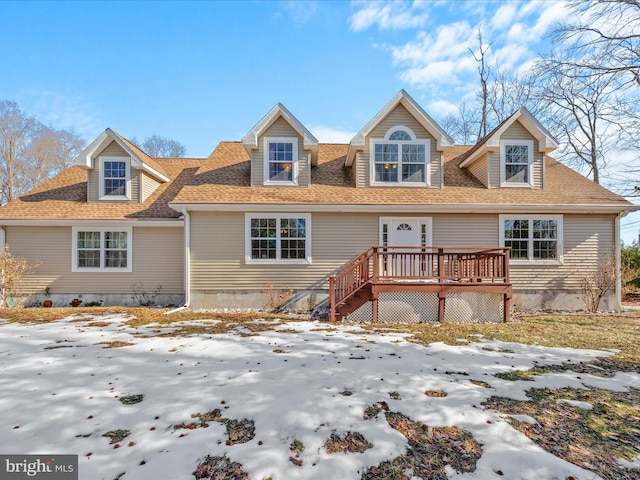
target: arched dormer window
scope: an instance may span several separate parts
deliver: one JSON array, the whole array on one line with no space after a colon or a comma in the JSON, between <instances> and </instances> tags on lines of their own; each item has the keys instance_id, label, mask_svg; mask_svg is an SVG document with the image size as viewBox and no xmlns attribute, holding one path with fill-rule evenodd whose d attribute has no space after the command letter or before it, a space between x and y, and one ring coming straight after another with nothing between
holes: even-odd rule
<instances>
[{"instance_id":1,"label":"arched dormer window","mask_svg":"<svg viewBox=\"0 0 640 480\"><path fill-rule=\"evenodd\" d=\"M416 141L416 136L412 130L408 127L402 125L398 125L390 128L386 133L383 140L390 141Z\"/></svg>"},{"instance_id":2,"label":"arched dormer window","mask_svg":"<svg viewBox=\"0 0 640 480\"><path fill-rule=\"evenodd\" d=\"M429 163L430 143L429 139L418 139L413 131L405 126L394 126L387 131L383 139L371 139L371 184L377 186L427 186L429 182L428 167Z\"/></svg>"}]
</instances>

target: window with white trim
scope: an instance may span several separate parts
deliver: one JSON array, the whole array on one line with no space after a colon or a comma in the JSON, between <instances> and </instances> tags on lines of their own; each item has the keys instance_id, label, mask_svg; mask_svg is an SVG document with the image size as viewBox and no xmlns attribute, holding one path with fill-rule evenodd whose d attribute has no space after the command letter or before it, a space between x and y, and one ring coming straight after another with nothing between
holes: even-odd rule
<instances>
[{"instance_id":1,"label":"window with white trim","mask_svg":"<svg viewBox=\"0 0 640 480\"><path fill-rule=\"evenodd\" d=\"M500 215L500 235L501 245L505 247L511 247L510 259L517 262L558 263L562 261L562 242L563 220L562 215L548 216L520 216Z\"/></svg>"},{"instance_id":2,"label":"window with white trim","mask_svg":"<svg viewBox=\"0 0 640 480\"><path fill-rule=\"evenodd\" d=\"M131 200L130 175L130 157L100 157L99 162L99 198L111 200Z\"/></svg>"},{"instance_id":3,"label":"window with white trim","mask_svg":"<svg viewBox=\"0 0 640 480\"><path fill-rule=\"evenodd\" d=\"M383 139L372 139L370 147L371 153L371 184L379 186L397 185L410 186L425 186L429 184L429 173L428 169L429 161L430 139L418 139L410 128L403 126L395 126L388 130Z\"/></svg>"},{"instance_id":4,"label":"window with white trim","mask_svg":"<svg viewBox=\"0 0 640 480\"><path fill-rule=\"evenodd\" d=\"M95 228L73 227L72 232L73 251L72 256L72 272L96 271L132 272L132 228Z\"/></svg>"},{"instance_id":5,"label":"window with white trim","mask_svg":"<svg viewBox=\"0 0 640 480\"><path fill-rule=\"evenodd\" d=\"M298 139L294 137L264 137L264 180L265 184L278 185L297 185L298 181Z\"/></svg>"},{"instance_id":6,"label":"window with white trim","mask_svg":"<svg viewBox=\"0 0 640 480\"><path fill-rule=\"evenodd\" d=\"M246 214L246 263L311 263L311 214L284 214L272 215Z\"/></svg>"},{"instance_id":7,"label":"window with white trim","mask_svg":"<svg viewBox=\"0 0 640 480\"><path fill-rule=\"evenodd\" d=\"M533 140L503 140L500 145L501 149L501 186L533 186L532 174L533 158L533 151L534 145Z\"/></svg>"}]
</instances>

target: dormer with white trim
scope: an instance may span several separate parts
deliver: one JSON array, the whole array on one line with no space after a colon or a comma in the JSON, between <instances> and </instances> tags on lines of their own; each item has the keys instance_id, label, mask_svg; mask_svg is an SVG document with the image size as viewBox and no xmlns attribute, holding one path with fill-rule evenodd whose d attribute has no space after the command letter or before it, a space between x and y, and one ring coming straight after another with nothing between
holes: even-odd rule
<instances>
[{"instance_id":1,"label":"dormer with white trim","mask_svg":"<svg viewBox=\"0 0 640 480\"><path fill-rule=\"evenodd\" d=\"M143 203L160 184L170 181L155 161L131 143L112 130L108 128L82 152L76 161L76 165L88 170L87 201L92 202Z\"/></svg>"},{"instance_id":2,"label":"dormer with white trim","mask_svg":"<svg viewBox=\"0 0 640 480\"><path fill-rule=\"evenodd\" d=\"M524 106L513 114L470 150L466 157L458 166L465 168L486 186L490 188L544 188L544 168L546 155L558 147L558 142Z\"/></svg>"},{"instance_id":3,"label":"dormer with white trim","mask_svg":"<svg viewBox=\"0 0 640 480\"><path fill-rule=\"evenodd\" d=\"M406 91L402 90L354 136L349 145L345 161L345 167L355 167L357 187L432 187L441 188L443 184L443 152L454 145L454 141L418 104Z\"/></svg>"},{"instance_id":4,"label":"dormer with white trim","mask_svg":"<svg viewBox=\"0 0 640 480\"><path fill-rule=\"evenodd\" d=\"M242 138L242 144L251 158L251 186L281 187L308 187L311 183L311 166L317 166L318 150L318 140L279 102Z\"/></svg>"}]
</instances>

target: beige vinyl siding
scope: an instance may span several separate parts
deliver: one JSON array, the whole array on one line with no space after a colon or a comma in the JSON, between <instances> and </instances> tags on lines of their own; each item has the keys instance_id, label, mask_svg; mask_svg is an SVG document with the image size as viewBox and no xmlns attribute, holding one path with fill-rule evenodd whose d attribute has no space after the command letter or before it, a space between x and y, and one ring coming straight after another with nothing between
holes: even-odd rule
<instances>
[{"instance_id":1,"label":"beige vinyl siding","mask_svg":"<svg viewBox=\"0 0 640 480\"><path fill-rule=\"evenodd\" d=\"M309 152L304 150L303 139L288 122L280 116L258 139L257 149L252 152L252 163L251 184L254 186L264 186L264 137L294 137L298 139L298 186L306 187L310 185L310 159Z\"/></svg>"},{"instance_id":2,"label":"beige vinyl siding","mask_svg":"<svg viewBox=\"0 0 640 480\"><path fill-rule=\"evenodd\" d=\"M133 271L129 273L95 272L72 272L72 227L4 227L7 231L6 239L13 255L27 258L30 264L42 263L25 277L30 293L41 293L45 287L49 287L49 294L127 294L132 292L131 284L140 283L149 291L154 291L158 285L162 285L162 294L184 294L184 250L183 229L174 227L133 227Z\"/></svg>"},{"instance_id":3,"label":"beige vinyl siding","mask_svg":"<svg viewBox=\"0 0 640 480\"><path fill-rule=\"evenodd\" d=\"M383 138L389 129L395 126L405 126L410 128L414 133L418 139L430 139L430 151L428 155L430 160L429 170L430 184L431 187L441 187L442 165L441 154L435 150L436 144L435 139L415 118L404 106L398 105L367 135L363 151L358 152L356 163L357 187L368 187L370 184L371 167L370 162L371 157L370 146L370 139Z\"/></svg>"},{"instance_id":4,"label":"beige vinyl siding","mask_svg":"<svg viewBox=\"0 0 640 480\"><path fill-rule=\"evenodd\" d=\"M501 136L501 140L533 140L533 163L532 172L533 188L543 188L543 154L539 152L539 146L538 142L522 125L519 121L515 121ZM489 187L500 187L501 164L500 159L500 150L490 153L489 158L490 182Z\"/></svg>"},{"instance_id":5,"label":"beige vinyl siding","mask_svg":"<svg viewBox=\"0 0 640 480\"><path fill-rule=\"evenodd\" d=\"M141 194L140 189L141 179L141 175L140 171L132 168L130 173L131 183L130 181L131 192L130 201L114 200L99 200L100 165L99 156L125 157L130 158L130 156L117 142L113 141L96 157L93 168L89 170L87 196L89 202L106 201L116 203L139 203Z\"/></svg>"},{"instance_id":6,"label":"beige vinyl siding","mask_svg":"<svg viewBox=\"0 0 640 480\"><path fill-rule=\"evenodd\" d=\"M483 156L471 164L468 168L469 172L481 182L486 186L489 187L489 173L488 158L488 154Z\"/></svg>"},{"instance_id":7,"label":"beige vinyl siding","mask_svg":"<svg viewBox=\"0 0 640 480\"><path fill-rule=\"evenodd\" d=\"M433 246L498 246L499 239L498 230L498 219L497 215L486 214L480 215L454 214L456 215L433 215L433 229L432 240Z\"/></svg>"},{"instance_id":8,"label":"beige vinyl siding","mask_svg":"<svg viewBox=\"0 0 640 480\"><path fill-rule=\"evenodd\" d=\"M197 291L226 291L238 289L255 290L264 290L270 282L277 288L308 289L325 288L329 275L350 259L378 242L378 215L314 213L311 217L312 245L312 263L303 265L258 265L245 263L245 213L233 213L191 212L191 289Z\"/></svg>"},{"instance_id":9,"label":"beige vinyl siding","mask_svg":"<svg viewBox=\"0 0 640 480\"><path fill-rule=\"evenodd\" d=\"M599 262L607 259L614 255L615 229L615 215L563 215L563 226L564 260L562 265L511 265L511 276L515 289L531 290L548 288L576 290L580 288L578 282L580 277L596 271Z\"/></svg>"},{"instance_id":10,"label":"beige vinyl siding","mask_svg":"<svg viewBox=\"0 0 640 480\"><path fill-rule=\"evenodd\" d=\"M156 179L150 176L143 172L140 172L140 183L141 187L140 192L140 203L144 202L147 198L153 194L160 184Z\"/></svg>"}]
</instances>

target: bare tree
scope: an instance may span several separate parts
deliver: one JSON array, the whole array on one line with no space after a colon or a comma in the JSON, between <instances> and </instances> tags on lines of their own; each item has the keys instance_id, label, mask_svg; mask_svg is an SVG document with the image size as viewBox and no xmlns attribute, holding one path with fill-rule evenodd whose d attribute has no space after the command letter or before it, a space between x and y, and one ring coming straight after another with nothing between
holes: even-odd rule
<instances>
[{"instance_id":1,"label":"bare tree","mask_svg":"<svg viewBox=\"0 0 640 480\"><path fill-rule=\"evenodd\" d=\"M456 141L466 145L473 143L477 140L476 134L480 120L477 110L464 101L458 106L458 114L450 114L441 121L440 123L444 130L448 132Z\"/></svg>"},{"instance_id":2,"label":"bare tree","mask_svg":"<svg viewBox=\"0 0 640 480\"><path fill-rule=\"evenodd\" d=\"M562 42L573 58L569 61L571 65L580 69L586 69L596 74L616 75L621 83L632 83L640 87L640 0L573 0L570 4L573 21L559 26L554 33L555 42Z\"/></svg>"},{"instance_id":3,"label":"bare tree","mask_svg":"<svg viewBox=\"0 0 640 480\"><path fill-rule=\"evenodd\" d=\"M159 136L160 135L151 135L141 142L135 137L130 140L146 153L152 157L161 158L177 158L184 157L187 148L179 142L175 140Z\"/></svg>"},{"instance_id":4,"label":"bare tree","mask_svg":"<svg viewBox=\"0 0 640 480\"><path fill-rule=\"evenodd\" d=\"M487 111L488 99L487 84L491 69L486 63L485 56L492 44L486 45L483 43L482 32L480 28L478 30L478 42L479 46L477 55L473 50L469 49L470 52L478 64L478 71L480 78L481 89L480 93L481 107L481 116L477 138L479 140L486 136L488 131L487 122Z\"/></svg>"},{"instance_id":5,"label":"bare tree","mask_svg":"<svg viewBox=\"0 0 640 480\"><path fill-rule=\"evenodd\" d=\"M65 130L55 130L44 125L22 111L15 102L7 101L0 101L0 205L15 199L48 178L68 167L84 146L84 140L72 132Z\"/></svg>"},{"instance_id":6,"label":"bare tree","mask_svg":"<svg viewBox=\"0 0 640 480\"><path fill-rule=\"evenodd\" d=\"M533 76L529 75L522 75L514 74L509 70L502 68L493 73L487 85L487 101L488 113L487 111L489 130L501 123L509 117L523 105L537 118L542 117L544 112L540 107L540 103L536 99L536 82Z\"/></svg>"},{"instance_id":7,"label":"bare tree","mask_svg":"<svg viewBox=\"0 0 640 480\"><path fill-rule=\"evenodd\" d=\"M612 75L598 75L572 65L556 55L540 59L537 65L536 73L541 82L541 86L538 95L546 112L547 125L563 146L556 154L558 159L580 170L587 169L587 176L591 176L594 182L600 183L608 161L607 153L617 146L615 139L623 128L625 120L620 117L620 105L627 103Z\"/></svg>"}]
</instances>

